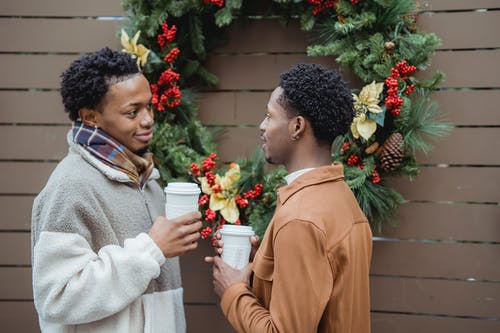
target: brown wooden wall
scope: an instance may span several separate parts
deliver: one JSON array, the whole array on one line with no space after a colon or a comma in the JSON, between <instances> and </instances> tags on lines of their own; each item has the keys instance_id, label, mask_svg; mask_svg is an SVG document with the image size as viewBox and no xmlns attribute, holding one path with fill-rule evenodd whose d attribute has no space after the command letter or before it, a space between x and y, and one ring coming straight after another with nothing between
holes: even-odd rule
<instances>
[{"instance_id":1,"label":"brown wooden wall","mask_svg":"<svg viewBox=\"0 0 500 333\"><path fill-rule=\"evenodd\" d=\"M433 68L445 71L448 77L441 91L434 94L442 109L457 126L450 136L436 144L436 149L426 156L420 156L421 174L414 182L398 179L392 181L408 201L399 211L400 226L381 238L375 240L371 282L372 292L372 329L376 333L417 332L500 332L500 111L498 105L500 98L500 2L496 0L428 0L427 13L419 16L418 23L425 30L438 34L444 43L433 59ZM4 332L38 332L37 318L32 302L30 248L30 220L32 200L42 187L56 164L66 153L65 134L69 126L58 95L59 73L82 52L96 50L104 46L119 49L117 34L121 22L108 18L124 16L118 0L97 1L55 0L2 0L0 5L0 140L4 143L0 153L0 320ZM317 62L333 67L332 59L306 57L307 35L294 26L285 29L273 21L264 19L232 25L230 43L212 53L206 65L219 76L220 82L216 89L204 92L200 106L200 116L204 124L225 129L219 141L219 150L225 160L230 160L251 152L257 144L257 126L264 112L268 96L276 84L280 72L300 61ZM233 332L219 311L212 291L210 271L201 260L211 250L205 243L199 251L182 258L188 332ZM356 86L359 80L343 73Z\"/></svg>"}]
</instances>

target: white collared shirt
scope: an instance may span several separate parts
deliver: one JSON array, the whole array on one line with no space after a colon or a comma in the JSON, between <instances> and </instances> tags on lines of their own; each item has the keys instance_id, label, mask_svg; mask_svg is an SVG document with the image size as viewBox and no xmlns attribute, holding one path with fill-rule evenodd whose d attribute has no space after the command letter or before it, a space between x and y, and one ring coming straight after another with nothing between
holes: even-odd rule
<instances>
[{"instance_id":1,"label":"white collared shirt","mask_svg":"<svg viewBox=\"0 0 500 333\"><path fill-rule=\"evenodd\" d=\"M301 169L293 172L289 174L284 177L287 183L287 184L291 184L294 180L303 174L311 170L316 169L314 168L304 168L306 169Z\"/></svg>"}]
</instances>

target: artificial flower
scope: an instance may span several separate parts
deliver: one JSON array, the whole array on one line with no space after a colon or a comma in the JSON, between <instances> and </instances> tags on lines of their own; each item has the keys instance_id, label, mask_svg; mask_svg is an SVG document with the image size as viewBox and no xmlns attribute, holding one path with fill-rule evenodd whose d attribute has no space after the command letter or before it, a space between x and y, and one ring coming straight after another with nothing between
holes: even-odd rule
<instances>
[{"instance_id":1,"label":"artificial flower","mask_svg":"<svg viewBox=\"0 0 500 333\"><path fill-rule=\"evenodd\" d=\"M380 103L379 96L383 90L384 84L383 82L377 83L374 81L368 85L364 86L358 96L353 93L354 103L354 107L356 111L365 113L368 111L374 113L379 113L383 111L379 104Z\"/></svg>"},{"instance_id":2,"label":"artificial flower","mask_svg":"<svg viewBox=\"0 0 500 333\"><path fill-rule=\"evenodd\" d=\"M231 223L235 223L239 217L239 211L236 204L235 198L238 192L238 182L240 178L240 168L238 164L232 163L230 168L222 178L219 174L215 176L214 184L210 185L207 177L200 177L199 179L202 188L202 192L210 196L209 208L214 211L219 211L225 220Z\"/></svg>"},{"instance_id":3,"label":"artificial flower","mask_svg":"<svg viewBox=\"0 0 500 333\"><path fill-rule=\"evenodd\" d=\"M377 126L376 121L372 119L366 119L366 113L359 113L354 119L351 125L351 131L353 135L357 140L360 136L367 140L375 133Z\"/></svg>"},{"instance_id":4,"label":"artificial flower","mask_svg":"<svg viewBox=\"0 0 500 333\"><path fill-rule=\"evenodd\" d=\"M137 44L137 42L141 32L139 29L132 39L130 39L127 33L122 29L121 32L121 43L123 47L123 51L131 54L135 57L137 57L137 65L142 68L147 62L148 56L151 51L141 44Z\"/></svg>"},{"instance_id":5,"label":"artificial flower","mask_svg":"<svg viewBox=\"0 0 500 333\"><path fill-rule=\"evenodd\" d=\"M379 97L382 92L384 86L384 82L378 83L373 82L363 87L359 95L353 94L354 103L354 107L356 111L356 115L351 125L351 131L355 139L360 138L360 136L367 140L376 132L377 125L375 120L367 118L367 111L376 114L383 112L383 110L379 105L380 101Z\"/></svg>"}]
</instances>

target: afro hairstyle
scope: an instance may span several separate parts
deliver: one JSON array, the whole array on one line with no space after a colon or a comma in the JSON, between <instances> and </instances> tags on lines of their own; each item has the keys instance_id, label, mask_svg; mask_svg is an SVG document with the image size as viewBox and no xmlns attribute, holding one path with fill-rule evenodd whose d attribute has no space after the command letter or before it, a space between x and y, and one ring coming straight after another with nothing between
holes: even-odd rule
<instances>
[{"instance_id":1,"label":"afro hairstyle","mask_svg":"<svg viewBox=\"0 0 500 333\"><path fill-rule=\"evenodd\" d=\"M114 51L106 47L93 53L85 54L78 59L71 63L69 67L61 74L61 93L63 105L71 120L77 120L79 110L83 108L95 109L99 104L111 85L123 81L140 72L135 60L127 53Z\"/></svg>"},{"instance_id":2,"label":"afro hairstyle","mask_svg":"<svg viewBox=\"0 0 500 333\"><path fill-rule=\"evenodd\" d=\"M348 130L353 120L355 114L353 106L353 98L349 88L336 71L328 69L318 64L298 64L291 67L288 71L281 74L279 86L284 90L277 102L286 109L289 114L295 116L299 115L305 117L311 124L314 135L318 141L330 144L331 145L337 136L345 134Z\"/></svg>"}]
</instances>

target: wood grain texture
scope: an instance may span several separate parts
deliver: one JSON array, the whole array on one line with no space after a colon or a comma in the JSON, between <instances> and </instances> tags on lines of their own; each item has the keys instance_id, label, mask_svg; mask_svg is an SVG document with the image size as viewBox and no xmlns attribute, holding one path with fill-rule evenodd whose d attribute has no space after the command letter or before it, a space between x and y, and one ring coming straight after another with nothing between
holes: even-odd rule
<instances>
[{"instance_id":1,"label":"wood grain texture","mask_svg":"<svg viewBox=\"0 0 500 333\"><path fill-rule=\"evenodd\" d=\"M429 0L420 2L424 5L422 9L425 10L470 10L487 8L492 9L498 9L500 6L497 0L476 0L472 1L468 0ZM429 5L425 6L426 2Z\"/></svg>"},{"instance_id":2,"label":"wood grain texture","mask_svg":"<svg viewBox=\"0 0 500 333\"><path fill-rule=\"evenodd\" d=\"M0 220L0 230L10 230L29 231L31 227L31 214L34 197L32 196L0 196L0 210L2 213L2 217Z\"/></svg>"},{"instance_id":3,"label":"wood grain texture","mask_svg":"<svg viewBox=\"0 0 500 333\"><path fill-rule=\"evenodd\" d=\"M72 16L123 16L124 14L120 0L87 0L83 2L75 0L46 0L42 1L32 0L2 0L0 3L0 14L3 16L47 16L51 17L56 16L61 16L65 17Z\"/></svg>"},{"instance_id":4,"label":"wood grain texture","mask_svg":"<svg viewBox=\"0 0 500 333\"><path fill-rule=\"evenodd\" d=\"M32 88L45 89L60 89L60 74L69 66L72 61L77 59L79 55L64 55L42 54L31 55L23 54L0 54L0 77L3 77L0 81L0 88L15 89L28 89ZM24 70L19 70L21 68Z\"/></svg>"},{"instance_id":5,"label":"wood grain texture","mask_svg":"<svg viewBox=\"0 0 500 333\"><path fill-rule=\"evenodd\" d=\"M416 158L419 163L465 165L500 165L500 154L492 154L491 151L500 151L500 127L492 128L486 128L477 127L473 128L454 128L449 135L441 138L428 138L428 142L433 145L433 149L426 153L420 151L416 154ZM489 149L478 149L477 142L483 142Z\"/></svg>"},{"instance_id":6,"label":"wood grain texture","mask_svg":"<svg viewBox=\"0 0 500 333\"><path fill-rule=\"evenodd\" d=\"M236 332L230 325L223 315L220 309L217 305L191 304L186 304L185 309L187 329L187 333L206 332L229 333L234 333Z\"/></svg>"},{"instance_id":7,"label":"wood grain texture","mask_svg":"<svg viewBox=\"0 0 500 333\"><path fill-rule=\"evenodd\" d=\"M427 73L432 73L438 69L446 73L446 81L440 86L443 88L475 88L500 87L500 67L492 65L500 58L500 50L469 50L467 51L437 51L435 55L431 60L432 64L423 76L426 77Z\"/></svg>"},{"instance_id":8,"label":"wood grain texture","mask_svg":"<svg viewBox=\"0 0 500 333\"><path fill-rule=\"evenodd\" d=\"M320 64L328 68L338 69L334 62L333 58L327 57L309 57L305 54L281 54L271 55L267 54L261 55L248 55L239 54L235 55L212 55L207 58L206 67L220 78L217 89L222 90L272 90L278 85L280 73L286 71L293 65L300 63L315 63ZM350 87L360 87L362 82L353 74L346 71L341 71L342 78L351 83Z\"/></svg>"},{"instance_id":9,"label":"wood grain texture","mask_svg":"<svg viewBox=\"0 0 500 333\"><path fill-rule=\"evenodd\" d=\"M31 248L30 233L26 232L18 232L14 233L6 232L2 232L0 235L0 265L31 265Z\"/></svg>"},{"instance_id":10,"label":"wood grain texture","mask_svg":"<svg viewBox=\"0 0 500 333\"><path fill-rule=\"evenodd\" d=\"M2 324L2 332L31 333L39 333L40 329L38 323L38 317L33 302L7 301L0 301L0 321Z\"/></svg>"},{"instance_id":11,"label":"wood grain texture","mask_svg":"<svg viewBox=\"0 0 500 333\"><path fill-rule=\"evenodd\" d=\"M425 239L451 241L469 241L500 242L500 205L464 204L411 203L410 202L401 206L397 212L397 226L385 232L383 236L394 238L409 239L414 239L418 240Z\"/></svg>"},{"instance_id":12,"label":"wood grain texture","mask_svg":"<svg viewBox=\"0 0 500 333\"><path fill-rule=\"evenodd\" d=\"M371 313L371 328L373 333L420 333L424 332L429 333L441 333L445 332L464 333L478 332L485 333L497 333L500 329L500 321L494 320L482 320L470 318L462 318L444 317L424 315L398 314L382 313Z\"/></svg>"},{"instance_id":13,"label":"wood grain texture","mask_svg":"<svg viewBox=\"0 0 500 333\"><path fill-rule=\"evenodd\" d=\"M439 105L440 111L444 118L456 125L491 126L496 126L500 125L500 112L497 112L497 105L500 98L500 90L480 90L458 91L450 90L446 91L438 91L431 95L431 99Z\"/></svg>"},{"instance_id":14,"label":"wood grain texture","mask_svg":"<svg viewBox=\"0 0 500 333\"><path fill-rule=\"evenodd\" d=\"M420 173L413 182L405 178L391 179L387 183L394 187L408 200L446 201L467 202L498 202L500 190L500 168L492 167L453 167L449 168L427 167L420 167Z\"/></svg>"},{"instance_id":15,"label":"wood grain texture","mask_svg":"<svg viewBox=\"0 0 500 333\"><path fill-rule=\"evenodd\" d=\"M61 159L68 153L68 145L66 137L70 127L62 126L24 126L0 126L0 140L6 140L3 142L8 142L13 138L17 138L18 145L7 145L0 153L0 159L17 159L48 160Z\"/></svg>"},{"instance_id":16,"label":"wood grain texture","mask_svg":"<svg viewBox=\"0 0 500 333\"><path fill-rule=\"evenodd\" d=\"M455 12L425 13L418 16L417 21L419 28L428 33L434 33L442 40L442 44L439 49L451 49L492 48L500 46L500 36L498 32L500 17L500 11L487 11L485 12ZM469 28L473 25L474 29ZM482 37L477 38L478 35Z\"/></svg>"},{"instance_id":17,"label":"wood grain texture","mask_svg":"<svg viewBox=\"0 0 500 333\"><path fill-rule=\"evenodd\" d=\"M43 187L46 183L50 175L56 166L56 163L51 163L35 162L31 163L23 162L0 162L0 183L2 184L1 193L6 194L37 194Z\"/></svg>"},{"instance_id":18,"label":"wood grain texture","mask_svg":"<svg viewBox=\"0 0 500 333\"><path fill-rule=\"evenodd\" d=\"M500 281L500 267L496 264L500 255L500 245L494 244L475 244L446 242L434 243L430 241L425 242L397 241L374 241L371 273L379 275L404 276L434 278L467 279L472 278L478 280Z\"/></svg>"},{"instance_id":19,"label":"wood grain texture","mask_svg":"<svg viewBox=\"0 0 500 333\"><path fill-rule=\"evenodd\" d=\"M216 49L216 53L225 53L229 52L234 53L258 52L267 53L284 53L297 52L304 53L312 36L311 33L305 32L300 29L298 20L294 20L287 26L279 22L275 19L263 18L265 19L245 20L237 20L231 24L228 30L227 39L226 43Z\"/></svg>"},{"instance_id":20,"label":"wood grain texture","mask_svg":"<svg viewBox=\"0 0 500 333\"><path fill-rule=\"evenodd\" d=\"M500 292L499 283L470 282L426 279L415 279L391 277L371 277L371 310L377 312L382 311L457 316L498 318L500 311Z\"/></svg>"},{"instance_id":21,"label":"wood grain texture","mask_svg":"<svg viewBox=\"0 0 500 333\"><path fill-rule=\"evenodd\" d=\"M69 124L70 120L67 113L65 113L60 94L58 91L0 91L0 100L2 103L2 108L6 112L0 112L0 123L33 124Z\"/></svg>"},{"instance_id":22,"label":"wood grain texture","mask_svg":"<svg viewBox=\"0 0 500 333\"><path fill-rule=\"evenodd\" d=\"M32 272L31 267L0 267L0 300L22 300L27 301L33 300L32 281Z\"/></svg>"},{"instance_id":23,"label":"wood grain texture","mask_svg":"<svg viewBox=\"0 0 500 333\"><path fill-rule=\"evenodd\" d=\"M118 35L122 21L90 19L85 18L81 19L29 19L7 18L0 18L0 40L9 40L9 43L2 44L2 52L74 52L78 53L95 51L105 46L115 49L121 49L120 42ZM26 43L27 39L32 42Z\"/></svg>"}]
</instances>

